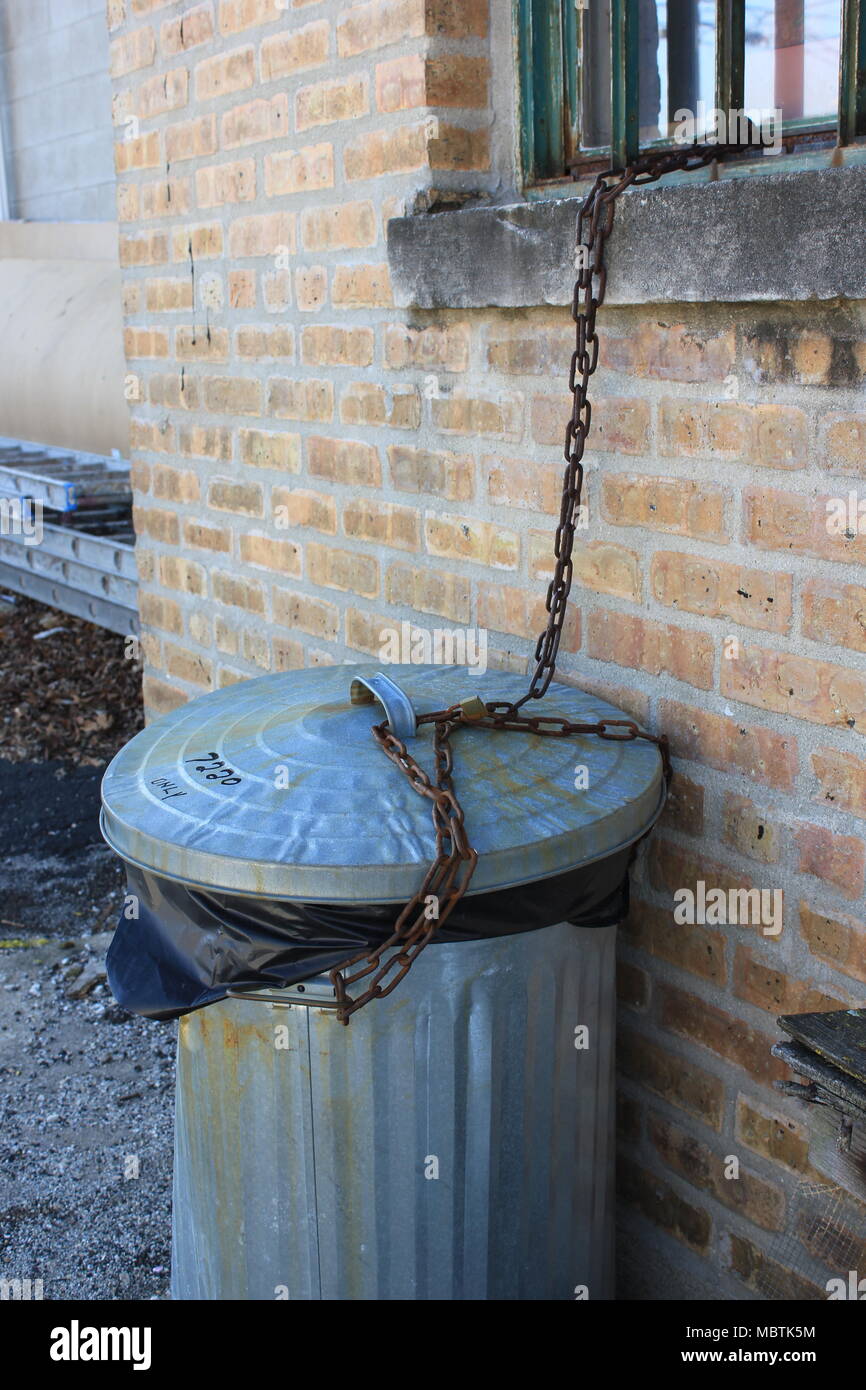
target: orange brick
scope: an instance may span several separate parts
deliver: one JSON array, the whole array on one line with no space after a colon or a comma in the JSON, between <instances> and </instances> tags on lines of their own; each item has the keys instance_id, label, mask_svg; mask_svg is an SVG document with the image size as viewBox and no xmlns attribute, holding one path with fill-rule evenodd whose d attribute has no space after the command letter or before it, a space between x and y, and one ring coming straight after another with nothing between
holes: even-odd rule
<instances>
[{"instance_id":1,"label":"orange brick","mask_svg":"<svg viewBox=\"0 0 866 1390\"><path fill-rule=\"evenodd\" d=\"M194 426L184 426L178 429L178 447L181 454L186 456L216 459L224 461L232 459L232 442L230 430L216 427Z\"/></svg>"},{"instance_id":2,"label":"orange brick","mask_svg":"<svg viewBox=\"0 0 866 1390\"><path fill-rule=\"evenodd\" d=\"M292 253L295 248L295 215L285 212L252 215L234 220L229 229L229 251L232 258L275 256L283 247Z\"/></svg>"},{"instance_id":3,"label":"orange brick","mask_svg":"<svg viewBox=\"0 0 866 1390\"><path fill-rule=\"evenodd\" d=\"M602 479L602 509L605 519L615 525L634 526L723 543L728 540L725 518L727 492L719 488L684 479L648 477L642 475L612 474Z\"/></svg>"},{"instance_id":4,"label":"orange brick","mask_svg":"<svg viewBox=\"0 0 866 1390\"><path fill-rule=\"evenodd\" d=\"M427 146L430 168L436 170L453 170L462 171L485 170L490 169L490 153L489 132L484 128L468 129L438 120L435 128L437 134L429 136Z\"/></svg>"},{"instance_id":5,"label":"orange brick","mask_svg":"<svg viewBox=\"0 0 866 1390\"><path fill-rule=\"evenodd\" d=\"M213 687L213 665L209 657L167 641L164 645L167 672L172 676L208 689Z\"/></svg>"},{"instance_id":6,"label":"orange brick","mask_svg":"<svg viewBox=\"0 0 866 1390\"><path fill-rule=\"evenodd\" d=\"M736 402L693 403L670 399L661 401L659 453L692 457L723 457L780 469L798 469L807 465L810 447L810 430L807 416L799 408L773 405L752 405Z\"/></svg>"},{"instance_id":7,"label":"orange brick","mask_svg":"<svg viewBox=\"0 0 866 1390\"><path fill-rule=\"evenodd\" d=\"M271 378L268 384L268 413L278 418L322 422L332 420L334 407L333 388L331 381L310 379L299 381L282 378Z\"/></svg>"},{"instance_id":8,"label":"orange brick","mask_svg":"<svg viewBox=\"0 0 866 1390\"><path fill-rule=\"evenodd\" d=\"M281 0L219 0L219 33L225 36L231 35L249 28L284 18L286 6Z\"/></svg>"},{"instance_id":9,"label":"orange brick","mask_svg":"<svg viewBox=\"0 0 866 1390\"><path fill-rule=\"evenodd\" d=\"M308 489L291 489L274 487L271 494L272 511L276 524L292 528L299 527L313 529L332 536L337 534L336 502L332 496Z\"/></svg>"},{"instance_id":10,"label":"orange brick","mask_svg":"<svg viewBox=\"0 0 866 1390\"><path fill-rule=\"evenodd\" d=\"M256 197L256 185L255 162L252 158L227 164L206 166L195 171L196 199L199 207L203 208L250 201Z\"/></svg>"},{"instance_id":11,"label":"orange brick","mask_svg":"<svg viewBox=\"0 0 866 1390\"><path fill-rule=\"evenodd\" d=\"M636 552L614 543L598 541L590 542L580 540L573 553L574 582L597 592L609 594L639 603L642 596L642 582L640 560ZM545 555L550 553L550 536L546 540ZM538 573L534 568L530 557L530 571L538 578Z\"/></svg>"},{"instance_id":12,"label":"orange brick","mask_svg":"<svg viewBox=\"0 0 866 1390\"><path fill-rule=\"evenodd\" d=\"M759 1102L740 1095L737 1100L736 1136L738 1140L773 1163L781 1163L793 1171L806 1172L809 1167L809 1131L807 1126L775 1111Z\"/></svg>"},{"instance_id":13,"label":"orange brick","mask_svg":"<svg viewBox=\"0 0 866 1390\"><path fill-rule=\"evenodd\" d=\"M774 1038L751 1027L745 1020L731 1015L700 998L667 984L660 984L658 988L662 1027L692 1043L696 1043L732 1064L745 1070L763 1084L770 1085L773 1080L783 1078L785 1066L770 1054Z\"/></svg>"},{"instance_id":14,"label":"orange brick","mask_svg":"<svg viewBox=\"0 0 866 1390\"><path fill-rule=\"evenodd\" d=\"M235 482L230 479L216 478L211 480L208 490L208 505L216 510L224 510L243 515L260 517L264 515L262 486L257 483Z\"/></svg>"},{"instance_id":15,"label":"orange brick","mask_svg":"<svg viewBox=\"0 0 866 1390\"><path fill-rule=\"evenodd\" d=\"M821 465L832 472L859 477L866 476L866 414L833 413L823 420Z\"/></svg>"},{"instance_id":16,"label":"orange brick","mask_svg":"<svg viewBox=\"0 0 866 1390\"><path fill-rule=\"evenodd\" d=\"M174 311L190 309L193 301L191 281L189 277L168 279L156 278L147 280L145 301L147 310L154 312Z\"/></svg>"},{"instance_id":17,"label":"orange brick","mask_svg":"<svg viewBox=\"0 0 866 1390\"><path fill-rule=\"evenodd\" d=\"M478 587L477 613L480 626L490 630L532 640L546 626L547 616L544 596L531 594L522 588L500 584L481 583ZM560 649L567 652L578 651L580 644L581 629L579 612L573 602L568 609L561 637Z\"/></svg>"},{"instance_id":18,"label":"orange brick","mask_svg":"<svg viewBox=\"0 0 866 1390\"><path fill-rule=\"evenodd\" d=\"M176 18L163 21L160 30L160 45L162 53L166 56L174 56L208 41L212 38L214 30L211 4L208 2L185 10L184 14Z\"/></svg>"},{"instance_id":19,"label":"orange brick","mask_svg":"<svg viewBox=\"0 0 866 1390\"><path fill-rule=\"evenodd\" d=\"M376 217L372 203L367 202L343 203L328 207L317 207L305 209L301 217L301 236L304 249L312 251L353 249L373 246L377 239Z\"/></svg>"},{"instance_id":20,"label":"orange brick","mask_svg":"<svg viewBox=\"0 0 866 1390\"><path fill-rule=\"evenodd\" d=\"M468 324L431 325L425 328L413 329L406 324L386 325L384 339L384 365L388 368L398 370L417 368L429 371L438 370L453 372L465 372L469 365L470 331Z\"/></svg>"},{"instance_id":21,"label":"orange brick","mask_svg":"<svg viewBox=\"0 0 866 1390\"><path fill-rule=\"evenodd\" d=\"M798 855L798 872L813 875L851 900L861 897L864 887L864 866L866 862L866 851L863 840L853 836L837 835L825 827L801 822L795 828L794 840Z\"/></svg>"},{"instance_id":22,"label":"orange brick","mask_svg":"<svg viewBox=\"0 0 866 1390\"><path fill-rule=\"evenodd\" d=\"M725 932L698 925L681 924L674 921L672 908L659 908L648 902L638 901L630 912L623 928L626 939L630 945L710 982L722 984L727 980ZM691 886L696 880L687 869L685 876L680 878L677 887ZM713 886L717 885L717 879L713 877Z\"/></svg>"},{"instance_id":23,"label":"orange brick","mask_svg":"<svg viewBox=\"0 0 866 1390\"><path fill-rule=\"evenodd\" d=\"M372 0L372 3L353 5L340 20L337 29L337 52L340 57L347 58L382 48L406 39L427 35L451 38L486 37L488 0L463 0L456 4L451 0Z\"/></svg>"},{"instance_id":24,"label":"orange brick","mask_svg":"<svg viewBox=\"0 0 866 1390\"><path fill-rule=\"evenodd\" d=\"M866 820L866 759L860 759L852 752L825 747L812 754L812 767L820 787L819 793L813 798L817 802L854 815Z\"/></svg>"},{"instance_id":25,"label":"orange brick","mask_svg":"<svg viewBox=\"0 0 866 1390\"><path fill-rule=\"evenodd\" d=\"M175 332L175 354L179 361L195 360L222 363L228 361L229 345L228 330L220 328L194 328L190 326L178 328Z\"/></svg>"},{"instance_id":26,"label":"orange brick","mask_svg":"<svg viewBox=\"0 0 866 1390\"><path fill-rule=\"evenodd\" d=\"M505 458L495 455L485 455L481 461L482 476L486 476L490 501L500 505L545 512L554 515L559 514L562 490L559 466L520 458ZM546 547L550 550L550 536Z\"/></svg>"},{"instance_id":27,"label":"orange brick","mask_svg":"<svg viewBox=\"0 0 866 1390\"><path fill-rule=\"evenodd\" d=\"M516 533L492 523L472 521L464 522L456 517L428 513L425 520L426 547L430 554L449 559L465 560L488 565L497 569L516 569L519 561L519 539Z\"/></svg>"},{"instance_id":28,"label":"orange brick","mask_svg":"<svg viewBox=\"0 0 866 1390\"><path fill-rule=\"evenodd\" d=\"M175 228L172 232L172 259L176 261L191 260L195 261L220 257L223 253L223 233L221 224L216 221L189 227Z\"/></svg>"},{"instance_id":29,"label":"orange brick","mask_svg":"<svg viewBox=\"0 0 866 1390\"><path fill-rule=\"evenodd\" d=\"M641 399L620 397L597 398L593 401L592 420L587 448L592 451L638 454L647 452L650 415L649 403ZM562 448L566 422L571 414L571 400L563 397L537 396L532 399L531 413L532 433L535 443L555 445Z\"/></svg>"},{"instance_id":30,"label":"orange brick","mask_svg":"<svg viewBox=\"0 0 866 1390\"><path fill-rule=\"evenodd\" d=\"M304 313L317 312L323 308L327 300L328 283L327 270L322 266L302 266L295 271L295 297L298 310Z\"/></svg>"},{"instance_id":31,"label":"orange brick","mask_svg":"<svg viewBox=\"0 0 866 1390\"><path fill-rule=\"evenodd\" d=\"M377 65L375 71L376 104L379 111L389 113L426 106L427 100L426 61L420 54L410 54Z\"/></svg>"},{"instance_id":32,"label":"orange brick","mask_svg":"<svg viewBox=\"0 0 866 1390\"><path fill-rule=\"evenodd\" d=\"M214 527L187 520L184 524L184 544L194 548L207 550L215 552L229 553L231 549L231 533L223 528Z\"/></svg>"},{"instance_id":33,"label":"orange brick","mask_svg":"<svg viewBox=\"0 0 866 1390\"><path fill-rule=\"evenodd\" d=\"M300 436L282 431L277 433L244 428L238 432L239 454L242 463L250 466L276 469L296 474L300 469Z\"/></svg>"},{"instance_id":34,"label":"orange brick","mask_svg":"<svg viewBox=\"0 0 866 1390\"><path fill-rule=\"evenodd\" d=\"M231 308L247 309L256 307L256 272L251 270L242 270L240 271L229 271L228 278L229 304Z\"/></svg>"},{"instance_id":35,"label":"orange brick","mask_svg":"<svg viewBox=\"0 0 866 1390\"><path fill-rule=\"evenodd\" d=\"M386 263L369 265L338 266L335 270L332 287L332 301L334 305L345 308L389 307L393 302L389 270Z\"/></svg>"},{"instance_id":36,"label":"orange brick","mask_svg":"<svg viewBox=\"0 0 866 1390\"><path fill-rule=\"evenodd\" d=\"M273 313L283 313L291 303L291 275L288 269L264 273L262 280L264 305L267 311Z\"/></svg>"},{"instance_id":37,"label":"orange brick","mask_svg":"<svg viewBox=\"0 0 866 1390\"><path fill-rule=\"evenodd\" d=\"M484 109L488 104L489 64L487 59L453 53L426 59L426 106L471 109Z\"/></svg>"},{"instance_id":38,"label":"orange brick","mask_svg":"<svg viewBox=\"0 0 866 1390\"><path fill-rule=\"evenodd\" d=\"M329 39L329 25L326 20L314 22L290 32L277 33L264 39L261 46L261 70L263 82L269 82L320 66L328 61Z\"/></svg>"},{"instance_id":39,"label":"orange brick","mask_svg":"<svg viewBox=\"0 0 866 1390\"><path fill-rule=\"evenodd\" d=\"M782 826L757 808L749 798L726 791L724 796L723 813L723 840L747 857L761 863L778 863L781 854Z\"/></svg>"},{"instance_id":40,"label":"orange brick","mask_svg":"<svg viewBox=\"0 0 866 1390\"><path fill-rule=\"evenodd\" d=\"M342 16L337 25L337 51L340 58L350 58L406 39L420 37L427 32L424 0L374 0L373 3L354 5Z\"/></svg>"},{"instance_id":41,"label":"orange brick","mask_svg":"<svg viewBox=\"0 0 866 1390\"><path fill-rule=\"evenodd\" d=\"M452 396L436 398L431 401L433 425L442 432L497 437L515 442L520 440L523 430L523 396L503 393L494 399L471 396L456 392Z\"/></svg>"},{"instance_id":42,"label":"orange brick","mask_svg":"<svg viewBox=\"0 0 866 1390\"><path fill-rule=\"evenodd\" d=\"M137 94L137 114L143 119L148 119L180 108L186 105L188 100L189 74L185 68L177 68L163 74L147 79L139 86Z\"/></svg>"},{"instance_id":43,"label":"orange brick","mask_svg":"<svg viewBox=\"0 0 866 1390\"><path fill-rule=\"evenodd\" d=\"M289 127L288 99L285 93L280 93L269 99L260 98L236 107L221 116L220 137L223 148L229 149L253 143L285 137Z\"/></svg>"},{"instance_id":44,"label":"orange brick","mask_svg":"<svg viewBox=\"0 0 866 1390\"><path fill-rule=\"evenodd\" d=\"M346 535L395 548L416 551L420 548L420 514L416 509L389 503L377 502L367 499L347 501L343 509L343 528Z\"/></svg>"},{"instance_id":45,"label":"orange brick","mask_svg":"<svg viewBox=\"0 0 866 1390\"><path fill-rule=\"evenodd\" d=\"M402 609L406 607L421 612L441 616L458 623L466 624L470 621L471 609L470 581L464 576L441 571L415 567L400 562L389 565L385 579L385 598Z\"/></svg>"},{"instance_id":46,"label":"orange brick","mask_svg":"<svg viewBox=\"0 0 866 1390\"><path fill-rule=\"evenodd\" d=\"M340 402L340 418L343 423L354 424L385 425L393 428L418 429L421 421L421 406L419 393L412 387L394 387L390 392L370 381L351 384L343 393Z\"/></svg>"},{"instance_id":47,"label":"orange brick","mask_svg":"<svg viewBox=\"0 0 866 1390\"><path fill-rule=\"evenodd\" d=\"M438 452L401 445L391 445L387 451L392 485L396 490L457 501L470 500L474 495L474 461L470 456L446 452Z\"/></svg>"},{"instance_id":48,"label":"orange brick","mask_svg":"<svg viewBox=\"0 0 866 1390\"><path fill-rule=\"evenodd\" d=\"M751 647L741 649L737 659L723 659L721 665L721 690L726 696L763 709L771 710L820 724L854 729L862 733L866 728L866 675L829 663L774 650Z\"/></svg>"},{"instance_id":49,"label":"orange brick","mask_svg":"<svg viewBox=\"0 0 866 1390\"><path fill-rule=\"evenodd\" d=\"M848 917L831 917L816 911L806 903L801 901L799 906L801 935L811 953L843 973L862 983L866 983L866 925Z\"/></svg>"},{"instance_id":50,"label":"orange brick","mask_svg":"<svg viewBox=\"0 0 866 1390\"><path fill-rule=\"evenodd\" d=\"M310 436L307 441L307 459L309 472L312 476L342 483L365 486L381 486L381 467L377 450L365 442Z\"/></svg>"},{"instance_id":51,"label":"orange brick","mask_svg":"<svg viewBox=\"0 0 866 1390\"><path fill-rule=\"evenodd\" d=\"M771 489L747 488L743 491L746 539L759 548L808 555L842 563L859 564L866 562L866 532L859 534L850 531L832 532L828 530L828 499L825 495L813 498L800 494Z\"/></svg>"},{"instance_id":52,"label":"orange brick","mask_svg":"<svg viewBox=\"0 0 866 1390\"><path fill-rule=\"evenodd\" d=\"M216 117L212 114L196 117L188 121L175 124L166 128L165 135L166 160L172 165L188 159L215 154L218 147Z\"/></svg>"},{"instance_id":53,"label":"orange brick","mask_svg":"<svg viewBox=\"0 0 866 1390\"><path fill-rule=\"evenodd\" d=\"M839 1007L844 1001L833 995L814 987L808 982L786 974L775 965L759 959L743 946L738 946L735 953L734 972L734 992L737 997L771 1014L825 1011Z\"/></svg>"},{"instance_id":54,"label":"orange brick","mask_svg":"<svg viewBox=\"0 0 866 1390\"><path fill-rule=\"evenodd\" d=\"M293 576L299 576L301 567L299 548L290 541L277 539L262 534L246 533L241 536L240 541L241 559L248 564L278 571Z\"/></svg>"},{"instance_id":55,"label":"orange brick","mask_svg":"<svg viewBox=\"0 0 866 1390\"><path fill-rule=\"evenodd\" d=\"M252 87L255 81L254 50L252 46L246 46L229 53L220 53L199 62L195 69L195 84L196 100L200 102Z\"/></svg>"},{"instance_id":56,"label":"orange brick","mask_svg":"<svg viewBox=\"0 0 866 1390\"><path fill-rule=\"evenodd\" d=\"M372 329L365 327L342 328L325 325L303 327L301 335L301 361L307 365L337 365L368 366L372 364L374 339Z\"/></svg>"},{"instance_id":57,"label":"orange brick","mask_svg":"<svg viewBox=\"0 0 866 1390\"><path fill-rule=\"evenodd\" d=\"M194 502L200 500L200 487L198 475L192 471L175 469L161 464L154 468L152 485L154 498L176 502Z\"/></svg>"},{"instance_id":58,"label":"orange brick","mask_svg":"<svg viewBox=\"0 0 866 1390\"><path fill-rule=\"evenodd\" d=\"M167 216L182 216L189 212L191 205L191 181L186 178L166 178L139 185L139 213L142 220Z\"/></svg>"},{"instance_id":59,"label":"orange brick","mask_svg":"<svg viewBox=\"0 0 866 1390\"><path fill-rule=\"evenodd\" d=\"M803 590L803 634L816 642L839 645L858 651L866 651L866 588L858 585L837 583L815 579L808 579Z\"/></svg>"},{"instance_id":60,"label":"orange brick","mask_svg":"<svg viewBox=\"0 0 866 1390\"><path fill-rule=\"evenodd\" d=\"M790 575L750 569L711 558L698 557L678 551L657 551L652 557L651 580L654 597L666 606L713 618L728 618L745 626L783 633L789 630L792 610L792 580Z\"/></svg>"},{"instance_id":61,"label":"orange brick","mask_svg":"<svg viewBox=\"0 0 866 1390\"><path fill-rule=\"evenodd\" d=\"M379 568L377 560L369 556L327 545L310 542L306 548L307 575L311 583L318 587L326 587L374 598L379 593Z\"/></svg>"},{"instance_id":62,"label":"orange brick","mask_svg":"<svg viewBox=\"0 0 866 1390\"><path fill-rule=\"evenodd\" d=\"M674 700L664 699L660 703L657 725L669 735L673 755L726 772L741 773L757 783L792 792L798 768L797 742L793 735L780 735L769 729L758 726L748 727L731 718L688 706Z\"/></svg>"},{"instance_id":63,"label":"orange brick","mask_svg":"<svg viewBox=\"0 0 866 1390\"><path fill-rule=\"evenodd\" d=\"M728 1156L716 1153L692 1134L670 1123L660 1115L650 1115L648 1127L650 1139L662 1161L673 1171L699 1191L706 1193L765 1231L782 1231L785 1223L785 1196L781 1188L740 1167L735 1181L729 1181Z\"/></svg>"},{"instance_id":64,"label":"orange brick","mask_svg":"<svg viewBox=\"0 0 866 1390\"><path fill-rule=\"evenodd\" d=\"M207 593L207 572L204 567L179 555L164 555L159 557L159 572L160 582L168 588L201 597Z\"/></svg>"},{"instance_id":65,"label":"orange brick","mask_svg":"<svg viewBox=\"0 0 866 1390\"><path fill-rule=\"evenodd\" d=\"M164 330L129 327L124 330L124 340L125 352L127 359L143 358L159 358L168 356L168 335Z\"/></svg>"},{"instance_id":66,"label":"orange brick","mask_svg":"<svg viewBox=\"0 0 866 1390\"><path fill-rule=\"evenodd\" d=\"M535 316L495 322L487 331L486 354L487 365L496 370L510 375L548 375L564 372L574 350L574 326L570 318L563 316L554 321L539 321ZM556 404L556 428L560 434L556 441L561 444L565 430L565 423L571 412L563 401L562 408Z\"/></svg>"},{"instance_id":67,"label":"orange brick","mask_svg":"<svg viewBox=\"0 0 866 1390\"><path fill-rule=\"evenodd\" d=\"M164 232L152 232L119 237L119 258L122 267L141 265L162 265L168 260L168 238Z\"/></svg>"},{"instance_id":68,"label":"orange brick","mask_svg":"<svg viewBox=\"0 0 866 1390\"><path fill-rule=\"evenodd\" d=\"M183 618L181 608L175 601L153 593L143 592L139 599L139 615L143 625L178 635L183 635Z\"/></svg>"},{"instance_id":69,"label":"orange brick","mask_svg":"<svg viewBox=\"0 0 866 1390\"><path fill-rule=\"evenodd\" d=\"M114 158L115 170L119 175L131 170L159 167L161 160L159 132L153 131L136 138L122 139L114 144Z\"/></svg>"},{"instance_id":70,"label":"orange brick","mask_svg":"<svg viewBox=\"0 0 866 1390\"><path fill-rule=\"evenodd\" d=\"M214 570L212 574L213 596L216 601L230 607L237 607L253 613L263 614L265 610L264 591L260 583L225 571Z\"/></svg>"},{"instance_id":71,"label":"orange brick","mask_svg":"<svg viewBox=\"0 0 866 1390\"><path fill-rule=\"evenodd\" d=\"M272 595L274 621L293 630L300 630L313 636L333 640L338 638L340 615L336 605L296 592L274 588Z\"/></svg>"},{"instance_id":72,"label":"orange brick","mask_svg":"<svg viewBox=\"0 0 866 1390\"><path fill-rule=\"evenodd\" d=\"M645 321L629 327L628 333L619 333L611 327L600 340L600 360L602 365L631 376L696 383L707 381L721 381L733 371L736 354L736 333L733 327L715 331L692 328L685 324L665 324Z\"/></svg>"},{"instance_id":73,"label":"orange brick","mask_svg":"<svg viewBox=\"0 0 866 1390\"><path fill-rule=\"evenodd\" d=\"M333 147L328 142L295 150L289 150L266 156L265 162L265 182L266 192L269 197L282 196L306 191L310 192L333 187L334 181Z\"/></svg>"},{"instance_id":74,"label":"orange brick","mask_svg":"<svg viewBox=\"0 0 866 1390\"><path fill-rule=\"evenodd\" d=\"M725 1089L721 1080L697 1066L691 1057L685 1061L646 1037L630 1030L617 1030L617 1063L625 1076L679 1108L695 1116L717 1131L721 1129L724 1107Z\"/></svg>"},{"instance_id":75,"label":"orange brick","mask_svg":"<svg viewBox=\"0 0 866 1390\"><path fill-rule=\"evenodd\" d=\"M317 126L327 125L343 121L359 119L369 112L368 78L362 75L341 80L328 80L299 89L295 97L295 129L300 133Z\"/></svg>"},{"instance_id":76,"label":"orange brick","mask_svg":"<svg viewBox=\"0 0 866 1390\"><path fill-rule=\"evenodd\" d=\"M149 66L154 62L156 47L155 35L152 29L146 26L131 31L111 41L110 46L110 74L115 79Z\"/></svg>"},{"instance_id":77,"label":"orange brick","mask_svg":"<svg viewBox=\"0 0 866 1390\"><path fill-rule=\"evenodd\" d=\"M147 384L149 400L152 404L175 409L198 409L200 402L199 382L184 374L158 374L150 377Z\"/></svg>"},{"instance_id":78,"label":"orange brick","mask_svg":"<svg viewBox=\"0 0 866 1390\"><path fill-rule=\"evenodd\" d=\"M417 171L428 164L429 135L425 124L421 124L365 133L346 146L344 153L344 171L348 181L358 181Z\"/></svg>"},{"instance_id":79,"label":"orange brick","mask_svg":"<svg viewBox=\"0 0 866 1390\"><path fill-rule=\"evenodd\" d=\"M294 359L294 330L290 327L281 326L271 327L261 327L249 325L237 328L235 332L235 351L239 357L263 360L268 358L281 359Z\"/></svg>"},{"instance_id":80,"label":"orange brick","mask_svg":"<svg viewBox=\"0 0 866 1390\"><path fill-rule=\"evenodd\" d=\"M675 678L707 690L713 688L714 645L705 633L650 621L636 616L597 609L588 616L588 654L594 658L645 671L653 675L669 674Z\"/></svg>"},{"instance_id":81,"label":"orange brick","mask_svg":"<svg viewBox=\"0 0 866 1390\"><path fill-rule=\"evenodd\" d=\"M259 382L251 378L209 377L204 380L204 400L207 408L215 412L245 415L258 415L262 413L261 387Z\"/></svg>"}]
</instances>

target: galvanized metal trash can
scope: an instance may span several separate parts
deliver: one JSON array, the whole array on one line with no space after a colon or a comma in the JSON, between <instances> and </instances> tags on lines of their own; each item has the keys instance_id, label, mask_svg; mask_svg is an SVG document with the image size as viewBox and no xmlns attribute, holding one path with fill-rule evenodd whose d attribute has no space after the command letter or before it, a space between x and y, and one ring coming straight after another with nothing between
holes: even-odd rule
<instances>
[{"instance_id":1,"label":"galvanized metal trash can","mask_svg":"<svg viewBox=\"0 0 866 1390\"><path fill-rule=\"evenodd\" d=\"M431 942L393 993L364 1007L345 1028L335 1019L328 976L284 971L278 988L220 985L218 1000L184 1015L179 1027L173 1232L173 1294L180 1299L553 1300L612 1296L613 926L590 928L555 922L538 929ZM352 677L370 678L374 668L353 665L262 677L204 697L154 723L116 756L103 783L103 831L127 864L187 887L192 901L220 891L253 902L289 900L327 904L405 903L416 890L431 857L430 807L385 760L370 735L371 711L348 698ZM536 892L587 866L626 861L628 847L651 827L665 800L660 755L652 744L498 735L470 727L460 731L455 780L479 860L466 902ZM454 668L410 666L387 669L416 709L443 709L480 687L486 700L515 700L523 692L521 678L490 671L481 680ZM570 687L552 684L543 711L578 722L621 717L609 704ZM218 978L230 939L219 928L198 971ZM412 752L423 763L429 751L421 731ZM385 710L393 728L406 713L393 703Z\"/></svg>"},{"instance_id":2,"label":"galvanized metal trash can","mask_svg":"<svg viewBox=\"0 0 866 1390\"><path fill-rule=\"evenodd\" d=\"M430 945L394 993L359 1011L347 1029L310 1001L334 996L326 979L270 993L273 1003L233 998L184 1016L179 1024L172 1293L175 1299L474 1300L575 1299L584 1285L590 1299L612 1297L614 928L590 929L561 925L507 937Z\"/></svg>"}]
</instances>

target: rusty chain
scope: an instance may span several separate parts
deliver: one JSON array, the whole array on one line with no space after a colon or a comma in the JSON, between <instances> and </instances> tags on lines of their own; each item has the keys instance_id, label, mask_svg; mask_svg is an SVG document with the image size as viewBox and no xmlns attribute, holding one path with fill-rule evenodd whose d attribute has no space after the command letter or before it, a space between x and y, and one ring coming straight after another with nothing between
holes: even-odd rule
<instances>
[{"instance_id":1,"label":"rusty chain","mask_svg":"<svg viewBox=\"0 0 866 1390\"><path fill-rule=\"evenodd\" d=\"M372 727L373 735L387 757L402 771L417 792L431 800L437 853L419 889L399 914L390 938L371 951L362 951L330 972L340 1021L347 1025L351 1015L375 998L384 997L394 989L466 892L478 858L468 842L462 810L453 785L452 732L462 726L557 737L591 734L608 741L646 740L658 746L667 783L672 774L667 737L645 732L632 720L606 720L578 724L558 717L519 714L526 702L544 697L554 676L573 575L572 553L576 526L579 521L584 471L582 461L591 420L589 382L598 365L599 341L595 329L597 311L604 301L606 286L605 246L612 229L616 201L627 188L651 183L673 171L694 171L749 146L697 145L641 155L624 169L610 169L597 176L577 215L578 274L571 303L577 338L568 376L573 408L566 427L561 508L554 543L555 566L546 597L547 622L537 641L534 657L536 664L528 689L517 701L484 703L477 697L417 718L418 724L434 724L435 783L385 722ZM372 975L370 983L354 998L349 988Z\"/></svg>"}]
</instances>

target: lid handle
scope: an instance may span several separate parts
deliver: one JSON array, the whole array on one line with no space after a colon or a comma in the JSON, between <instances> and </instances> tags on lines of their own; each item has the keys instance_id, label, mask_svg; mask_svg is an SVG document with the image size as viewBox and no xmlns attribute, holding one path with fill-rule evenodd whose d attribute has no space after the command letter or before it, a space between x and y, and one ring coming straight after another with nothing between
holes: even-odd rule
<instances>
[{"instance_id":1,"label":"lid handle","mask_svg":"<svg viewBox=\"0 0 866 1390\"><path fill-rule=\"evenodd\" d=\"M416 712L409 697L394 681L380 671L372 675L354 678L350 688L350 699L353 704L372 704L377 698L384 708L388 724L393 734L401 740L414 737L417 732Z\"/></svg>"}]
</instances>

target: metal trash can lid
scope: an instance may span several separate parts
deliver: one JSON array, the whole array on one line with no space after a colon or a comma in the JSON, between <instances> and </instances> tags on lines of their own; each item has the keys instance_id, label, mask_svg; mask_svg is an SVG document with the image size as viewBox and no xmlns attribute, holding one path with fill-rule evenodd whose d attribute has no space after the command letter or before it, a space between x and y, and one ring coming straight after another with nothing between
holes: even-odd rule
<instances>
[{"instance_id":1,"label":"metal trash can lid","mask_svg":"<svg viewBox=\"0 0 866 1390\"><path fill-rule=\"evenodd\" d=\"M266 675L200 697L157 720L131 740L109 764L102 783L102 832L119 856L165 877L203 888L315 902L405 902L413 895L435 852L430 804L385 757L369 731L385 717L380 706L354 704L349 696L353 679L371 677L382 667L360 663ZM470 891L474 894L539 880L605 857L632 843L650 827L664 804L665 788L658 748L646 741L607 741L592 735L557 738L463 727L454 734L454 781L471 841L479 856ZM525 677L492 670L481 676L456 667L407 665L385 667L419 712L442 709L475 693L487 701L516 700L525 690ZM584 722L623 717L610 703L555 682L530 712ZM432 725L424 725L407 747L432 775Z\"/></svg>"}]
</instances>

